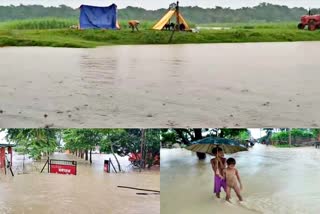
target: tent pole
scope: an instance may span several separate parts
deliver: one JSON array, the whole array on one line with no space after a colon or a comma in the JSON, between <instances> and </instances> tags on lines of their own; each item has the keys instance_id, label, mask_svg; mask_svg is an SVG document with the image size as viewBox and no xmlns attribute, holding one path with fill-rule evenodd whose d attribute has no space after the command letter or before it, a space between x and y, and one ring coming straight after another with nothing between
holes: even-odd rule
<instances>
[{"instance_id":1,"label":"tent pole","mask_svg":"<svg viewBox=\"0 0 320 214\"><path fill-rule=\"evenodd\" d=\"M179 1L177 1L176 12L176 16L177 28L178 32L180 30L180 26L179 13Z\"/></svg>"}]
</instances>

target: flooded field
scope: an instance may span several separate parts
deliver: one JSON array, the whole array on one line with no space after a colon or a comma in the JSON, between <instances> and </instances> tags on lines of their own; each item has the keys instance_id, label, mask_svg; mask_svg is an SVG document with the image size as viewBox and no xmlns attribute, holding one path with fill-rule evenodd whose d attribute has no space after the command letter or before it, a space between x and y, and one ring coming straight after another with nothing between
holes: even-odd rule
<instances>
[{"instance_id":1,"label":"flooded field","mask_svg":"<svg viewBox=\"0 0 320 214\"><path fill-rule=\"evenodd\" d=\"M301 148L281 148L267 147L263 145L256 145L247 152L238 153L231 156L237 160L237 165L244 187L243 192L244 202L238 202L235 194L232 195L231 204L222 199L216 199L213 193L213 175L210 163L210 156L207 157L205 161L198 161L196 155L185 149L162 149L161 152L161 213L168 214L173 213L182 214L201 213L205 214L214 213L223 213L227 214L236 213L242 214L261 213L272 214L270 213L299 214L303 213L314 214L318 213L320 209L320 183L317 181L320 176L320 169L318 164L320 160L320 150L311 147ZM226 194L222 192L222 198Z\"/></svg>"},{"instance_id":2,"label":"flooded field","mask_svg":"<svg viewBox=\"0 0 320 214\"><path fill-rule=\"evenodd\" d=\"M317 98L320 62L318 58L319 42L294 42L292 43L271 43L176 45L112 46L93 49L81 49L20 47L0 48L0 95L1 99L0 127L102 127L166 127L171 126L226 127L255 127L263 125L267 127L281 126L300 127L320 126L320 102Z\"/></svg>"},{"instance_id":3,"label":"flooded field","mask_svg":"<svg viewBox=\"0 0 320 214\"><path fill-rule=\"evenodd\" d=\"M83 160L78 159L73 156L64 154L56 154L51 158L78 160L78 172L77 176L52 174L45 173L39 174L44 162L35 164L29 159L25 159L25 166L24 170L26 174L20 174L23 172L22 168L23 156L14 156L14 164L13 169L15 173L15 177L5 176L1 170L0 177L0 213L5 214L37 213L50 214L73 213L86 214L90 213L95 214L113 213L118 214L122 213L145 214L153 213L160 214L160 195L136 195L143 191L116 188L118 185L135 187L147 189L160 190L160 174L159 170L144 171L140 172L132 169L126 157L119 159L123 168L128 173L107 173L103 172L103 160L110 158L115 162L113 156L96 154L93 155L93 164L91 165Z\"/></svg>"}]
</instances>

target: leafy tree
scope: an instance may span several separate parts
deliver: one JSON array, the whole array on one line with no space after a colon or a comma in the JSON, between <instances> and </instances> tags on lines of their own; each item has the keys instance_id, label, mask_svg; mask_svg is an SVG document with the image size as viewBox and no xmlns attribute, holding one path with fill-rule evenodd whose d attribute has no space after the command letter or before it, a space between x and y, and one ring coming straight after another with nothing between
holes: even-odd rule
<instances>
[{"instance_id":1,"label":"leafy tree","mask_svg":"<svg viewBox=\"0 0 320 214\"><path fill-rule=\"evenodd\" d=\"M168 129L163 129L165 130L161 130L161 145L164 147L170 147L179 140L176 132L172 131L168 131ZM181 142L180 142L178 143L183 143Z\"/></svg>"},{"instance_id":2,"label":"leafy tree","mask_svg":"<svg viewBox=\"0 0 320 214\"><path fill-rule=\"evenodd\" d=\"M100 146L100 152L112 153L114 156L118 164L119 171L121 171L121 167L116 155L125 156L131 153L143 153L143 163L147 163L148 167L151 167L153 163L154 157L160 153L160 129L80 129L10 129L0 129L1 132L6 132L6 139L10 142L15 142L18 146L15 150L30 155L32 158L39 159L44 155L48 155L53 152L54 152L57 147L61 147L62 140L65 144L64 149L68 149L72 153L91 162L92 164L92 151L96 146Z\"/></svg>"},{"instance_id":3,"label":"leafy tree","mask_svg":"<svg viewBox=\"0 0 320 214\"><path fill-rule=\"evenodd\" d=\"M160 143L161 139L160 134L161 136L161 130L159 129L146 129L145 140L145 145L144 152L146 155L145 160L148 165L149 169L153 164L154 157L157 155L160 155Z\"/></svg>"},{"instance_id":4,"label":"leafy tree","mask_svg":"<svg viewBox=\"0 0 320 214\"><path fill-rule=\"evenodd\" d=\"M116 154L123 157L131 153L137 153L141 152L141 129L68 129L64 131L63 139L66 143L65 148L70 150L72 152L77 154L82 158L84 154L87 161L88 150L90 153L90 164L92 161L91 157L92 149L96 146L100 146L100 152L108 153L112 153L118 165L119 172L121 171L121 167ZM145 156L144 160L148 163L148 166L152 167L152 161L155 155L159 154L160 148L160 130L152 129L147 129L145 137L145 145L143 149L143 154L150 154Z\"/></svg>"},{"instance_id":5,"label":"leafy tree","mask_svg":"<svg viewBox=\"0 0 320 214\"><path fill-rule=\"evenodd\" d=\"M152 167L152 162L155 156L159 155L160 149L160 130L154 129L146 129L145 132L145 141L144 139L145 145L141 149L141 140L142 129L106 129L102 131L105 135L101 144L101 151L106 152L110 152L114 154L116 153L120 156L125 156L131 153L140 153L143 148L142 154L145 154L143 158L148 165L148 167ZM120 165L118 161L119 171L120 169Z\"/></svg>"},{"instance_id":6,"label":"leafy tree","mask_svg":"<svg viewBox=\"0 0 320 214\"><path fill-rule=\"evenodd\" d=\"M15 142L20 150L25 154L29 154L32 158L36 159L40 159L44 155L48 155L53 152L54 152L57 146L57 133L61 130L55 129L3 129L0 131L6 131L6 137L7 141L11 142Z\"/></svg>"},{"instance_id":7,"label":"leafy tree","mask_svg":"<svg viewBox=\"0 0 320 214\"><path fill-rule=\"evenodd\" d=\"M100 130L92 129L68 129L64 131L64 135L63 138L66 143L66 147L64 148L68 149L73 152L76 151L81 151L78 153L83 154L85 154L85 160L88 160L88 153L90 152L89 162L92 163L92 150L101 142L102 138L103 137L99 131Z\"/></svg>"},{"instance_id":8,"label":"leafy tree","mask_svg":"<svg viewBox=\"0 0 320 214\"><path fill-rule=\"evenodd\" d=\"M272 133L271 139L273 143L280 144L290 144L290 138L293 139L294 144L295 143L297 138L301 138L306 140L310 140L316 136L318 135L315 135L318 131L306 129L299 129L293 128L295 129L288 129L290 130L284 129L282 129L282 131L276 133Z\"/></svg>"},{"instance_id":9,"label":"leafy tree","mask_svg":"<svg viewBox=\"0 0 320 214\"><path fill-rule=\"evenodd\" d=\"M230 129L224 128L219 130L222 132L220 132L219 137L226 138L240 138L241 134L244 138L251 136L250 135L247 129Z\"/></svg>"},{"instance_id":10,"label":"leafy tree","mask_svg":"<svg viewBox=\"0 0 320 214\"><path fill-rule=\"evenodd\" d=\"M320 140L320 129L311 129L312 134L313 132L314 137L316 137L319 142Z\"/></svg>"},{"instance_id":11,"label":"leafy tree","mask_svg":"<svg viewBox=\"0 0 320 214\"><path fill-rule=\"evenodd\" d=\"M195 128L191 129L180 129L162 130L162 142L166 142L163 140L171 140L169 141L175 140L176 143L185 144L185 145L189 145L194 141L199 140L205 137L210 136L214 136L228 138L233 138L243 140L245 140L250 137L250 132L246 129L220 129L216 128L206 129ZM206 158L206 154L197 152L197 157L201 160Z\"/></svg>"}]
</instances>

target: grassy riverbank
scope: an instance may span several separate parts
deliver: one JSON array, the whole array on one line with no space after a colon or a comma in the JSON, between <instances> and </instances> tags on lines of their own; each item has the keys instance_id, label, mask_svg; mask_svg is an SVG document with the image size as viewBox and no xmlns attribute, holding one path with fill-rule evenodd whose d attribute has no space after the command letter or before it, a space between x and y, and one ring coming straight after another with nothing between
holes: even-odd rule
<instances>
[{"instance_id":1,"label":"grassy riverbank","mask_svg":"<svg viewBox=\"0 0 320 214\"><path fill-rule=\"evenodd\" d=\"M154 22L142 22L141 28L140 32L136 32L132 33L126 26L126 22L121 22L122 30L113 31L109 30L81 30L69 29L70 25L77 24L77 20L51 19L41 19L37 20L29 20L0 23L0 46L41 46L64 47L82 47L86 48L95 47L103 45L112 45L153 44L167 44L172 32L149 30ZM320 41L320 31L310 32L306 30L302 31L296 29L295 23L283 23L275 24L219 24L201 25L199 33L175 32L172 43L176 44L195 43L222 43L245 42L273 42L296 41ZM219 30L209 29L216 26L219 27L231 27L231 29ZM201 27L207 27L202 30Z\"/></svg>"}]
</instances>

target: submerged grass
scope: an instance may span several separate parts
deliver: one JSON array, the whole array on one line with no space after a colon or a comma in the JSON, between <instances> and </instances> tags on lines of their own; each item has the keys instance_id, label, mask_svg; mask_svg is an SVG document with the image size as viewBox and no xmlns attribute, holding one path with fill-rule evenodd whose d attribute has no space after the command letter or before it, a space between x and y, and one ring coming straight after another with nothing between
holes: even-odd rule
<instances>
[{"instance_id":1,"label":"submerged grass","mask_svg":"<svg viewBox=\"0 0 320 214\"><path fill-rule=\"evenodd\" d=\"M149 21L141 21L140 32L134 32L133 34L127 26L125 21L120 22L122 29L114 31L110 30L82 30L68 29L72 25L77 25L77 20L63 19L53 19L40 19L17 21L13 21L4 23L0 23L0 46L41 46L64 47L73 47L86 48L95 47L103 45L112 45L153 44L167 44L172 32L149 30L155 22ZM172 42L174 44L197 43L216 43L249 42L311 41L320 41L320 31L310 32L306 30L301 31L296 29L295 23L263 23L257 24L246 23L242 24L211 24L205 26L220 26L231 27L231 29L223 30L202 30L198 33L180 32L175 32Z\"/></svg>"},{"instance_id":2,"label":"submerged grass","mask_svg":"<svg viewBox=\"0 0 320 214\"><path fill-rule=\"evenodd\" d=\"M277 144L279 145L275 145L275 147L280 148L293 148L297 146L286 144Z\"/></svg>"}]
</instances>

